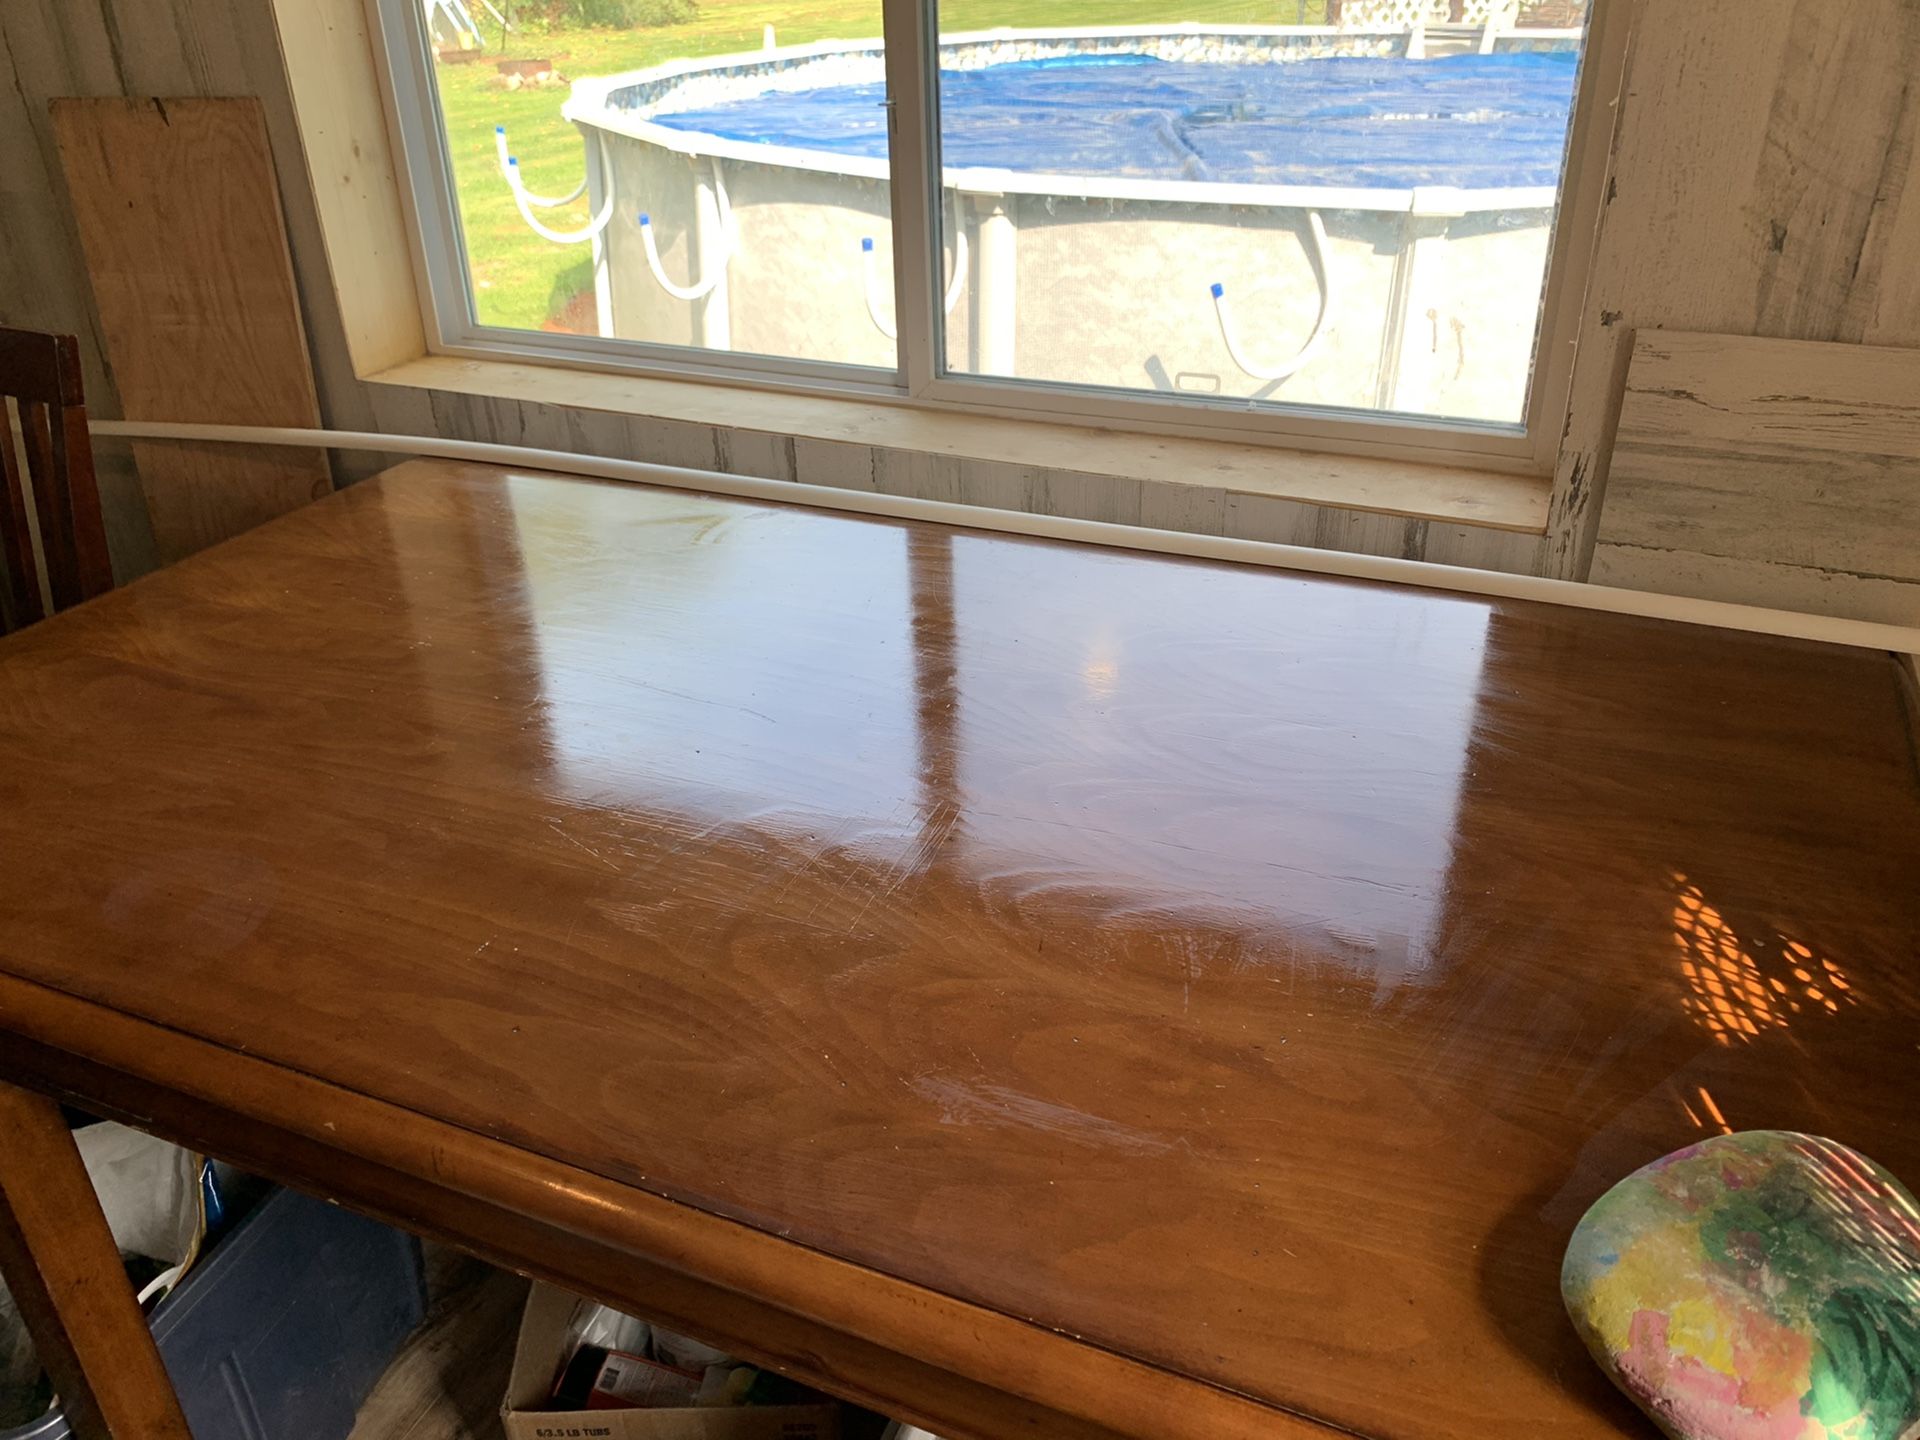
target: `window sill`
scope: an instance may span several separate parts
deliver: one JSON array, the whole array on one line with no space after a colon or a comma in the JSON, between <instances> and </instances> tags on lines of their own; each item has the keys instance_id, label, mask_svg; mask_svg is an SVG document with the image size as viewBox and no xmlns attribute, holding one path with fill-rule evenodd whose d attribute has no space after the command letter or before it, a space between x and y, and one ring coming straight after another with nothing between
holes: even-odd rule
<instances>
[{"instance_id":1,"label":"window sill","mask_svg":"<svg viewBox=\"0 0 1920 1440\"><path fill-rule=\"evenodd\" d=\"M565 407L834 444L863 446L989 464L1083 474L1159 486L1196 487L1305 504L1535 536L1546 531L1550 481L1540 477L1358 456L1308 452L1206 439L1125 432L1049 422L970 415L850 399L604 373L505 361L427 355L364 377L374 384ZM687 463L667 454L632 457Z\"/></svg>"}]
</instances>

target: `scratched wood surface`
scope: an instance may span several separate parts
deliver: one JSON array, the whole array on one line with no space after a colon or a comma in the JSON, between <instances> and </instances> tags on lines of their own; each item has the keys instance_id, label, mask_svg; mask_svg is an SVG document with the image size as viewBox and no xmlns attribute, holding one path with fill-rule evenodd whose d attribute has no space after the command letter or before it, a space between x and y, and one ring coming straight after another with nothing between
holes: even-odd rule
<instances>
[{"instance_id":1,"label":"scratched wood surface","mask_svg":"<svg viewBox=\"0 0 1920 1440\"><path fill-rule=\"evenodd\" d=\"M1899 624L1920 623L1920 549L1912 535L1920 519L1920 350L1645 330L1636 339L1594 559L1594 581L1753 604L1776 605Z\"/></svg>"},{"instance_id":2,"label":"scratched wood surface","mask_svg":"<svg viewBox=\"0 0 1920 1440\"><path fill-rule=\"evenodd\" d=\"M663 1195L756 1241L668 1260L746 1294L774 1279L866 1321L865 1339L1091 1418L1065 1435L1280 1436L1309 1418L1395 1440L1641 1434L1560 1316L1557 1263L1581 1210L1626 1171L1727 1122L1825 1132L1920 1177L1920 1134L1912 1127L1920 797L1889 657L1583 612L1110 552L558 478L419 463L343 493L0 644L0 980L0 1022L19 1028L35 985L77 997L59 1045L111 1067L162 1067L123 1103L165 1116L168 1055L204 1055L212 1103L275 1125L303 1106L317 1144L579 1226L623 1226ZM983 1413L870 1384L857 1397L983 1440L1014 1432ZM828 1381L796 1342L763 1334L759 1346Z\"/></svg>"}]
</instances>

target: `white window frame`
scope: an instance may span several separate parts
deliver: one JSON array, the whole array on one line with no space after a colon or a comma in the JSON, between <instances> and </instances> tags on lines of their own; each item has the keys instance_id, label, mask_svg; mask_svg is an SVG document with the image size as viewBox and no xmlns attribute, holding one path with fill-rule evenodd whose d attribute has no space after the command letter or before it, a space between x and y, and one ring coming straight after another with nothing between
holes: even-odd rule
<instances>
[{"instance_id":1,"label":"white window frame","mask_svg":"<svg viewBox=\"0 0 1920 1440\"><path fill-rule=\"evenodd\" d=\"M1591 0L1549 257L1525 415L1518 426L1270 401L1256 408L1232 397L1138 392L1088 385L966 374L945 370L941 356L939 208L937 42L932 0L882 0L889 120L889 168L898 365L893 369L590 336L558 336L478 324L431 59L419 0L364 0L385 89L382 99L405 171L401 191L410 226L422 316L431 353L475 359L504 359L859 399L941 410L1550 475L1568 408L1580 306L1601 207L1597 191L1606 171L1607 101L1624 57L1595 53L1610 0Z\"/></svg>"}]
</instances>

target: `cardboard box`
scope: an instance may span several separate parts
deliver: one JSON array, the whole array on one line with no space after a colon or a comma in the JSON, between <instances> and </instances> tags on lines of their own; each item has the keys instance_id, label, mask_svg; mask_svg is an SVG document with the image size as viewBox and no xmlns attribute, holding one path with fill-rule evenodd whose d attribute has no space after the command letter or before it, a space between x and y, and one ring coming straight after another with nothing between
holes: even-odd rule
<instances>
[{"instance_id":1,"label":"cardboard box","mask_svg":"<svg viewBox=\"0 0 1920 1440\"><path fill-rule=\"evenodd\" d=\"M554 1383L574 1347L576 1310L583 1302L569 1292L535 1282L531 1290L522 1321L502 1413L503 1428L509 1440L840 1440L840 1406L834 1403L791 1406L607 1410L558 1412L547 1409Z\"/></svg>"}]
</instances>

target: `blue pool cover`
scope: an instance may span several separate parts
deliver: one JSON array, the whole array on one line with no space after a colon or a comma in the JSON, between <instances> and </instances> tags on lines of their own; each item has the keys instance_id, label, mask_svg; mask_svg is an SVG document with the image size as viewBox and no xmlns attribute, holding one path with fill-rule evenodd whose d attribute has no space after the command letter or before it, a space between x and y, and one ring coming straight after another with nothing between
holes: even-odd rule
<instances>
[{"instance_id":1,"label":"blue pool cover","mask_svg":"<svg viewBox=\"0 0 1920 1440\"><path fill-rule=\"evenodd\" d=\"M949 167L983 167L1103 177L1379 188L1553 186L1558 180L1578 60L1572 53L1517 53L1428 59L1329 58L1258 64L1168 62L1141 55L1090 55L941 72L943 163ZM762 95L703 109L655 116L657 124L734 139L873 158L886 156L883 87L877 83Z\"/></svg>"}]
</instances>

